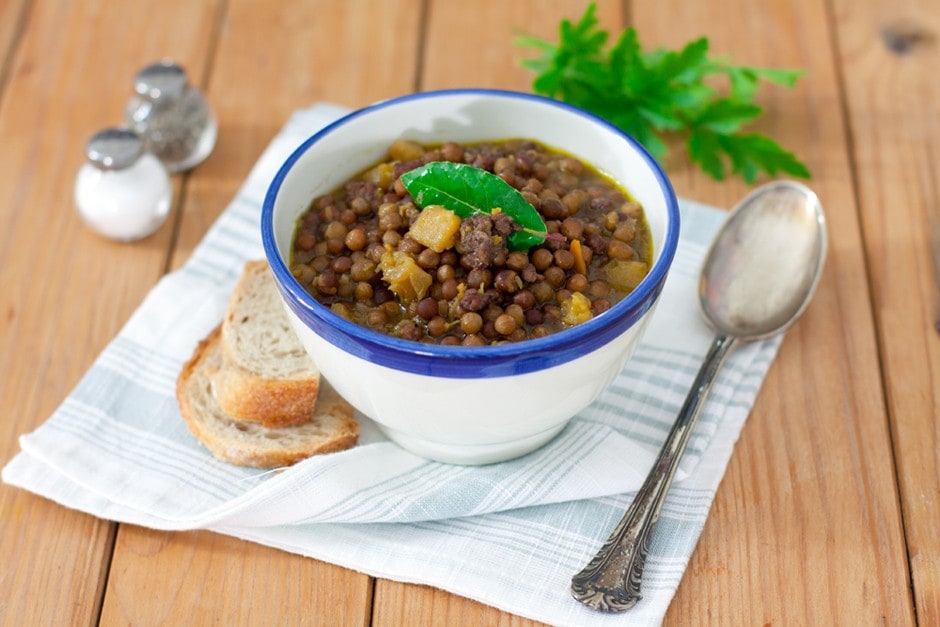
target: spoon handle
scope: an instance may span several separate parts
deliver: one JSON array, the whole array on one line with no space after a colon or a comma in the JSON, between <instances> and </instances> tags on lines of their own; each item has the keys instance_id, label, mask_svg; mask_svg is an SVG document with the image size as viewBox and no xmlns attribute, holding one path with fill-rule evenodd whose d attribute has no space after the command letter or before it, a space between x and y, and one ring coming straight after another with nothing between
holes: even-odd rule
<instances>
[{"instance_id":1,"label":"spoon handle","mask_svg":"<svg viewBox=\"0 0 940 627\"><path fill-rule=\"evenodd\" d=\"M631 505L614 529L611 535L588 565L572 578L571 591L576 599L593 609L604 612L622 612L632 608L641 597L640 586L652 531L658 519L660 510L705 399L720 367L735 342L735 338L728 336L718 336L714 340L679 413L650 472Z\"/></svg>"}]
</instances>

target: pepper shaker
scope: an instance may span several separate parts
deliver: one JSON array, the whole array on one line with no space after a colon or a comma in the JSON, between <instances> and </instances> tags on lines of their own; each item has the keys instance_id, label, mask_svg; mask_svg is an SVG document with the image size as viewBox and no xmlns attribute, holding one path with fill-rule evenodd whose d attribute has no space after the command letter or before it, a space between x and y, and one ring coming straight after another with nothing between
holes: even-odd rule
<instances>
[{"instance_id":1,"label":"pepper shaker","mask_svg":"<svg viewBox=\"0 0 940 627\"><path fill-rule=\"evenodd\" d=\"M173 61L165 60L145 66L137 73L134 83L135 95L130 98L126 110L126 118L128 125L144 139L146 149L158 157L171 173L184 171L192 168L203 161L213 149L217 133L217 123L213 113L200 90L191 84L184 69Z\"/></svg>"},{"instance_id":2,"label":"pepper shaker","mask_svg":"<svg viewBox=\"0 0 940 627\"><path fill-rule=\"evenodd\" d=\"M126 242L146 237L158 229L167 217L172 200L172 188L166 168L155 156L145 151L143 142L137 134L127 128L106 128L93 135L86 145L87 161L80 168L75 182L74 195L79 215L94 230L107 237Z\"/></svg>"}]
</instances>

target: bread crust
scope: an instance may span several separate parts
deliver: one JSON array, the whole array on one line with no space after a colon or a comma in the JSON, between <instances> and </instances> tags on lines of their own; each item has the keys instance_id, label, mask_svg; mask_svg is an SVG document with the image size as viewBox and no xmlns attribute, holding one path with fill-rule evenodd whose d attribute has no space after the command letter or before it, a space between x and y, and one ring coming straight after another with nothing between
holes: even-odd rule
<instances>
[{"instance_id":1,"label":"bread crust","mask_svg":"<svg viewBox=\"0 0 940 627\"><path fill-rule=\"evenodd\" d=\"M223 359L222 367L209 373L213 394L222 409L232 417L244 421L259 422L266 427L278 427L298 425L310 421L315 412L319 391L319 377L293 380L274 379L262 377L238 367Z\"/></svg>"},{"instance_id":2,"label":"bread crust","mask_svg":"<svg viewBox=\"0 0 940 627\"><path fill-rule=\"evenodd\" d=\"M289 325L268 262L264 260L247 261L242 274L232 293L222 325L221 338L222 366L210 373L212 391L221 408L229 415L240 420L258 422L267 427L297 425L309 421L313 415L319 391L320 373Z\"/></svg>"},{"instance_id":3,"label":"bread crust","mask_svg":"<svg viewBox=\"0 0 940 627\"><path fill-rule=\"evenodd\" d=\"M288 466L313 455L334 452L350 448L358 442L359 428L352 406L342 398L326 382L321 386L316 410L308 421L300 425L269 428L258 423L239 420L227 414L218 404L211 390L211 373L222 366L221 329L221 324L197 345L192 356L184 365L177 380L176 392L182 416L191 432L216 458L236 465L267 469Z\"/></svg>"}]
</instances>

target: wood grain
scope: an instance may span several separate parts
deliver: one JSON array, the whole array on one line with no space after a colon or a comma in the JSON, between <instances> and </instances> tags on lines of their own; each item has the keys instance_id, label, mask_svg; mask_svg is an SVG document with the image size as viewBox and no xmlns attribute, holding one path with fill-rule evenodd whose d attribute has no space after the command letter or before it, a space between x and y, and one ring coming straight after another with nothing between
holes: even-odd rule
<instances>
[{"instance_id":1,"label":"wood grain","mask_svg":"<svg viewBox=\"0 0 940 627\"><path fill-rule=\"evenodd\" d=\"M892 625L911 624L903 531L891 465L892 453L886 424L873 321L867 306L869 295L843 113L840 108L839 77L835 72L834 43L826 29L826 3L807 0L760 5L744 1L724 3L723 10L735 20L711 21L703 34L701 9L675 2L637 4L634 16L638 30L660 35L646 44L675 46L702 34L709 36L714 54L729 54L737 64L805 68L806 75L795 90L765 89L760 99L767 112L757 129L779 138L806 161L814 175L811 183L827 210L831 244L827 266L815 300L801 321L790 331L766 380L715 501L702 538L665 622L684 625L699 619L704 597L711 612L708 622L735 624L870 624L883 620ZM716 183L688 169L674 177L680 194L694 193L697 199L729 207L745 191L738 182Z\"/></svg>"},{"instance_id":2,"label":"wood grain","mask_svg":"<svg viewBox=\"0 0 940 627\"><path fill-rule=\"evenodd\" d=\"M559 20L565 18L577 21L584 11L585 3L571 0L556 0L549 2L530 0L488 4L456 3L445 0L432 0L429 5L428 22L423 53L423 69L420 88L424 90L466 87L481 87L531 91L532 72L521 67L520 60L536 55L535 51L514 45L514 38L525 34L553 41L558 41ZM623 23L622 3L606 0L597 4L597 16L602 26L616 32ZM453 71L459 65L461 72Z\"/></svg>"},{"instance_id":3,"label":"wood grain","mask_svg":"<svg viewBox=\"0 0 940 627\"><path fill-rule=\"evenodd\" d=\"M166 227L133 247L105 241L81 225L72 203L72 183L84 156L84 143L98 128L122 122L124 104L132 91L132 78L139 66L171 49L184 64L206 58L202 13L206 3L178 2L97 5L42 1L30 3L21 22L25 30L13 40L0 118L0 214L4 228L0 230L0 373L0 393L6 418L0 422L0 452L5 463L17 450L17 436L38 426L60 402L137 305L160 274L166 261L170 230ZM4 485L0 487L0 590L17 592L1 595L0 622L7 624L90 624L96 620L113 541L113 525L60 507ZM15 16L16 3L6 3L3 16ZM47 254L51 247L66 254ZM178 44L168 47L170 37Z\"/></svg>"},{"instance_id":4,"label":"wood grain","mask_svg":"<svg viewBox=\"0 0 940 627\"><path fill-rule=\"evenodd\" d=\"M535 627L544 624L499 611L495 608L430 587L379 580L376 584L376 589L373 610L373 627L394 627L404 625L484 625L498 627Z\"/></svg>"},{"instance_id":5,"label":"wood grain","mask_svg":"<svg viewBox=\"0 0 940 627\"><path fill-rule=\"evenodd\" d=\"M480 86L528 91L533 75L517 65L529 52L513 47L513 36L523 33L557 41L558 21L563 17L578 18L584 10L581 2L553 2L550 7L536 0L489 4L457 3L446 0L435 0L430 5L423 57L422 90ZM425 624L470 625L533 625L537 623L516 617L501 617L490 608L471 600L443 593L433 588L384 580L377 580L373 622L377 625ZM619 3L605 2L598 5L598 17L607 28L617 29L623 18ZM467 56L467 51L472 51L473 62L457 74L452 71ZM503 27L492 28L495 23Z\"/></svg>"},{"instance_id":6,"label":"wood grain","mask_svg":"<svg viewBox=\"0 0 940 627\"><path fill-rule=\"evenodd\" d=\"M599 18L610 31L635 23L645 46L676 45L707 34L715 51L743 64L804 68L806 74L795 89L769 88L760 97L766 113L756 128L779 138L809 164L830 224L830 257L816 298L802 320L788 333L732 457L699 542L666 619L666 624L940 624L940 337L935 329L939 279L932 266L931 232L940 220L940 91L935 69L940 36L940 6L915 0L783 0L771 3L725 0L600 1ZM452 1L448 0L287 0L275 5L243 0L143 0L133 3L51 0L8 0L0 3L0 399L0 464L18 452L17 437L46 420L166 269L181 265L232 197L269 141L295 109L324 100L351 107L418 90L465 86L529 90L532 76L517 63L526 54L511 43L517 33L556 39L559 19L580 17L583 0ZM425 586L392 582L206 531L170 533L107 523L2 484L0 491L0 625L179 624L364 624L533 625L531 621ZM101 127L120 122L136 69L164 55L180 61L205 91L221 123L216 150L196 171L173 178L177 190L172 218L153 236L133 245L115 244L84 228L73 209L72 186L88 136ZM737 180L716 183L689 165L678 144L665 164L679 195L728 208L750 188Z\"/></svg>"},{"instance_id":7,"label":"wood grain","mask_svg":"<svg viewBox=\"0 0 940 627\"><path fill-rule=\"evenodd\" d=\"M233 197L263 150L295 110L322 101L352 108L413 91L417 74L417 40L422 14L414 8L417 3L400 0L383 2L382 19L374 19L374 4L331 0L281 2L276 12L254 1L230 1L223 16L213 70L206 77L206 92L219 120L219 140L214 154L190 176L182 202L183 217L173 255L172 267L179 267ZM376 47L384 51L381 55L372 54Z\"/></svg>"},{"instance_id":8,"label":"wood grain","mask_svg":"<svg viewBox=\"0 0 940 627\"><path fill-rule=\"evenodd\" d=\"M165 533L137 527L122 526L115 547L101 620L101 625L237 625L335 625L364 626L369 624L372 586L370 579L352 571L210 532Z\"/></svg>"},{"instance_id":9,"label":"wood grain","mask_svg":"<svg viewBox=\"0 0 940 627\"><path fill-rule=\"evenodd\" d=\"M407 2L386 2L389 20L368 19L370 7L365 3L332 0L313 3L300 1L279 3L277 12L255 1L230 2L219 15L216 64L204 74L204 89L219 119L219 140L214 154L188 176L181 201L182 213L172 266L181 265L234 195L263 150L295 109L322 101L353 107L412 91L416 73L415 46L421 15ZM156 532L133 526L121 526L115 549L115 567L120 576L110 579L103 614L108 623L177 624L188 621L200 596L213 612L222 612L221 624L264 622L270 624L365 624L371 612L371 578L345 569L271 548L212 536ZM369 52L376 41L388 54L377 57ZM153 561L159 561L164 577L153 578ZM243 607L248 598L264 604L260 608ZM217 620L208 610L203 618ZM229 555L219 560L218 550ZM352 74L350 68L367 68ZM189 588L199 590L195 598Z\"/></svg>"},{"instance_id":10,"label":"wood grain","mask_svg":"<svg viewBox=\"0 0 940 627\"><path fill-rule=\"evenodd\" d=\"M837 33L841 43L839 62L844 69L847 109L853 139L859 202L886 388L889 418L898 472L917 618L921 625L940 624L940 399L940 343L937 294L940 278L933 263L940 245L933 237L940 226L940 86L936 66L940 32L940 5L905 1L889 3L836 1Z\"/></svg>"},{"instance_id":11,"label":"wood grain","mask_svg":"<svg viewBox=\"0 0 940 627\"><path fill-rule=\"evenodd\" d=\"M0 3L0 94L1 94L7 78L18 41L23 32L28 6L27 0L18 0Z\"/></svg>"}]
</instances>

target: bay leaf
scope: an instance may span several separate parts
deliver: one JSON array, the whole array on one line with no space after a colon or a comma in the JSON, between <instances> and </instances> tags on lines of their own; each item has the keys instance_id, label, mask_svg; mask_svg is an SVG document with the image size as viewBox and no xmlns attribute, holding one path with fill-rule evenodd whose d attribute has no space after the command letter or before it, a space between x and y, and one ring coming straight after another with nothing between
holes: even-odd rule
<instances>
[{"instance_id":1,"label":"bay leaf","mask_svg":"<svg viewBox=\"0 0 940 627\"><path fill-rule=\"evenodd\" d=\"M512 232L507 241L510 250L523 250L544 241L547 228L539 213L519 191L491 172L466 164L435 160L401 175L401 181L413 198L417 206L442 205L463 219L478 214L491 214L495 208L507 215L523 229Z\"/></svg>"}]
</instances>

